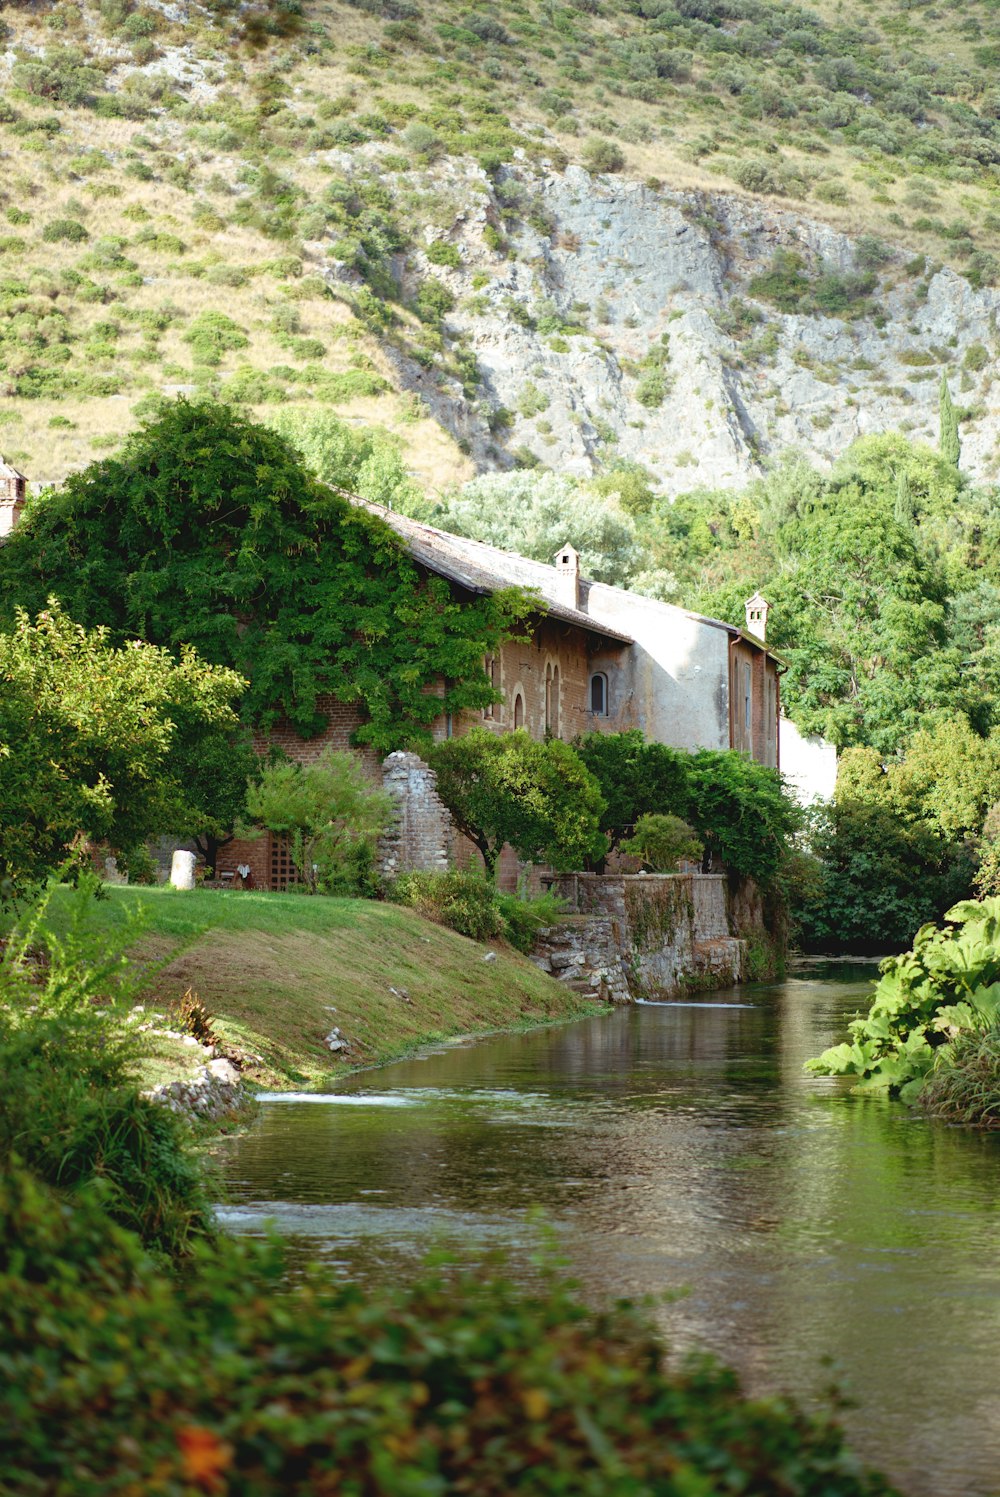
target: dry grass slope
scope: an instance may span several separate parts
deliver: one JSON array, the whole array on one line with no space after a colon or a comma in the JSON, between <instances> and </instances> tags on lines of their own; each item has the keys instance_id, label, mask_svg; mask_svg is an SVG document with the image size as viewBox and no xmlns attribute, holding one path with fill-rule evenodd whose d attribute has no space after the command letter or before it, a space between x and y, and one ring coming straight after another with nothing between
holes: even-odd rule
<instances>
[{"instance_id":1,"label":"dry grass slope","mask_svg":"<svg viewBox=\"0 0 1000 1497\"><path fill-rule=\"evenodd\" d=\"M497 946L497 961L484 965L485 948L402 907L360 900L214 891L179 894L168 889L111 889L92 911L97 929L120 929L130 909L140 906L147 920L137 956L151 966L140 997L152 1009L173 1013L188 987L196 989L224 1039L264 1058L253 1079L267 1086L326 1085L355 1068L385 1063L430 1040L568 1019L593 1010L592 1006L513 951ZM322 1039L336 1025L350 1042L350 1052L334 1056ZM179 1073L161 1044L150 1079ZM69 902L56 899L51 918L56 927Z\"/></svg>"},{"instance_id":2,"label":"dry grass slope","mask_svg":"<svg viewBox=\"0 0 1000 1497\"><path fill-rule=\"evenodd\" d=\"M0 25L0 355L0 448L36 478L57 479L117 442L156 397L183 389L232 399L262 414L291 404L332 405L350 421L383 424L397 435L413 473L430 489L470 476L468 460L416 397L399 391L399 356L416 363L446 392L451 379L475 392L475 364L449 329L439 287L412 254L472 205L450 163L474 157L493 174L518 153L527 164L589 160L595 144L613 148L627 173L673 187L738 190L793 205L848 232L880 234L989 282L1000 278L1000 95L993 80L1000 53L1000 11L988 0L952 7L921 0L875 0L849 9L837 0L583 0L539 6L502 0L488 12L453 0L303 0L301 15L263 0L249 10L214 0L177 9L149 0L15 3Z\"/></svg>"}]
</instances>

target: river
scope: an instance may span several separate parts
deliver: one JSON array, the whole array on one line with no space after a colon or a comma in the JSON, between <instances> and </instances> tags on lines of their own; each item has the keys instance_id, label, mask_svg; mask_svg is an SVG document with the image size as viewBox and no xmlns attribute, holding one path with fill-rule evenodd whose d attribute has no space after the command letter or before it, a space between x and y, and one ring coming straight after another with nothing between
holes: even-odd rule
<instances>
[{"instance_id":1,"label":"river","mask_svg":"<svg viewBox=\"0 0 1000 1497\"><path fill-rule=\"evenodd\" d=\"M673 1347L706 1346L739 1368L751 1390L786 1389L810 1400L834 1375L858 1405L844 1416L855 1446L915 1497L996 1497L1000 1483L1000 1141L921 1121L901 1105L852 1097L838 1080L804 1075L801 1062L841 1036L848 1018L863 1007L873 968L816 965L779 984L733 989L690 1004L643 1005L527 1034L432 1047L417 1058L351 1077L334 1096L267 1099L253 1128L221 1146L230 1200L222 1217L233 1230L257 1232L268 1217L303 1251L332 1260L342 1272L376 1278L411 1273L438 1236L457 1239L475 1259L500 1245L523 1277L533 1276L541 1207L588 1298L685 1292L655 1312Z\"/></svg>"}]
</instances>

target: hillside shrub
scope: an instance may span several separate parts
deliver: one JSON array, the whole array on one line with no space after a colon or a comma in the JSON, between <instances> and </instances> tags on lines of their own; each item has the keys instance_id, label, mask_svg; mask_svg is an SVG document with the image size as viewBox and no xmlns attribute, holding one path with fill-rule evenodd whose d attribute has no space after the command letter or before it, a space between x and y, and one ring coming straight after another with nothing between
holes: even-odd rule
<instances>
[{"instance_id":1,"label":"hillside shrub","mask_svg":"<svg viewBox=\"0 0 1000 1497\"><path fill-rule=\"evenodd\" d=\"M341 1489L379 1497L467 1491L494 1497L516 1490L528 1497L627 1497L638 1492L712 1493L716 1497L889 1497L893 1489L845 1448L841 1430L828 1415L805 1414L790 1398L745 1398L734 1374L702 1355L672 1367L644 1312L624 1303L594 1314L553 1273L520 1290L492 1264L492 1277L437 1262L413 1284L369 1291L315 1268L289 1281L277 1246L225 1243L178 1278L156 1271L130 1234L110 1224L90 1192L71 1209L19 1166L0 1177L0 1330L6 1372L0 1386L5 1482L22 1493L78 1492L83 1471L90 1490L225 1492L228 1497L308 1497Z\"/></svg>"},{"instance_id":2,"label":"hillside shrub","mask_svg":"<svg viewBox=\"0 0 1000 1497\"><path fill-rule=\"evenodd\" d=\"M625 154L615 142L600 138L591 138L583 149L583 164L591 174L607 174L621 172L627 164Z\"/></svg>"},{"instance_id":3,"label":"hillside shrub","mask_svg":"<svg viewBox=\"0 0 1000 1497\"><path fill-rule=\"evenodd\" d=\"M427 258L431 263L457 269L461 264L461 258L459 250L456 245L445 240L435 240L427 248L425 252Z\"/></svg>"},{"instance_id":4,"label":"hillside shrub","mask_svg":"<svg viewBox=\"0 0 1000 1497\"><path fill-rule=\"evenodd\" d=\"M62 218L51 221L44 228L42 232L42 239L46 242L58 242L79 243L87 240L90 236L84 225L73 219Z\"/></svg>"},{"instance_id":5,"label":"hillside shrub","mask_svg":"<svg viewBox=\"0 0 1000 1497\"><path fill-rule=\"evenodd\" d=\"M1000 898L962 902L947 911L943 929L927 923L918 931L910 951L882 962L869 1013L849 1024L850 1041L834 1046L806 1063L811 1072L856 1077L855 1092L882 1092L909 1101L916 1100L932 1067L939 1065L941 1093L947 1095L946 1072L957 1061L953 1043L962 1037L982 1037L1000 1024ZM975 1073L981 1060L976 1046L965 1045L956 1053L960 1064L971 1062L972 1069L960 1085L955 1081L955 1094L975 1085Z\"/></svg>"},{"instance_id":6,"label":"hillside shrub","mask_svg":"<svg viewBox=\"0 0 1000 1497\"><path fill-rule=\"evenodd\" d=\"M225 352L242 349L248 346L249 339L244 331L226 314L214 311L203 311L195 317L183 335L184 341L191 346L194 358L201 363L214 366L220 363Z\"/></svg>"}]
</instances>

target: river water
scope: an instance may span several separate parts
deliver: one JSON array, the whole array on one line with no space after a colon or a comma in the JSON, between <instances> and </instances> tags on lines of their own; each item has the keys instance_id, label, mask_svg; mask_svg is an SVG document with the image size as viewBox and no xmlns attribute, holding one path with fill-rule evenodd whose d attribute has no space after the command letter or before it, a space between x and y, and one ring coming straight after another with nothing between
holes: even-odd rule
<instances>
[{"instance_id":1,"label":"river water","mask_svg":"<svg viewBox=\"0 0 1000 1497\"><path fill-rule=\"evenodd\" d=\"M222 1216L233 1230L257 1232L269 1217L302 1253L330 1259L343 1272L374 1279L410 1274L442 1233L476 1259L500 1245L519 1275L532 1277L540 1206L589 1299L685 1292L654 1311L674 1348L708 1347L739 1368L751 1390L785 1389L810 1401L834 1376L859 1405L845 1417L854 1445L915 1497L995 1497L1000 1487L1000 1139L924 1123L900 1105L849 1096L841 1081L804 1075L801 1062L835 1040L865 1000L873 969L816 965L780 984L733 989L690 1004L642 1005L561 1027L430 1049L417 1058L353 1077L333 1096L267 1099L255 1126L221 1148L230 1201Z\"/></svg>"}]
</instances>

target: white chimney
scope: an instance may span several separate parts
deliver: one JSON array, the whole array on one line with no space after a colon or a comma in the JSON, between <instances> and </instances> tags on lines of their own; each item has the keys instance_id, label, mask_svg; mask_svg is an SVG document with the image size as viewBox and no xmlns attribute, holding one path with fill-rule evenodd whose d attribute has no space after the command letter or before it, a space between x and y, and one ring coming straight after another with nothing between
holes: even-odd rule
<instances>
[{"instance_id":1,"label":"white chimney","mask_svg":"<svg viewBox=\"0 0 1000 1497\"><path fill-rule=\"evenodd\" d=\"M758 590L745 602L746 631L762 642L766 642L767 619L770 605Z\"/></svg>"},{"instance_id":2,"label":"white chimney","mask_svg":"<svg viewBox=\"0 0 1000 1497\"><path fill-rule=\"evenodd\" d=\"M554 558L554 564L557 575L555 591L558 602L575 609L579 609L579 584L580 572L579 555L573 547L567 544L559 549Z\"/></svg>"}]
</instances>

